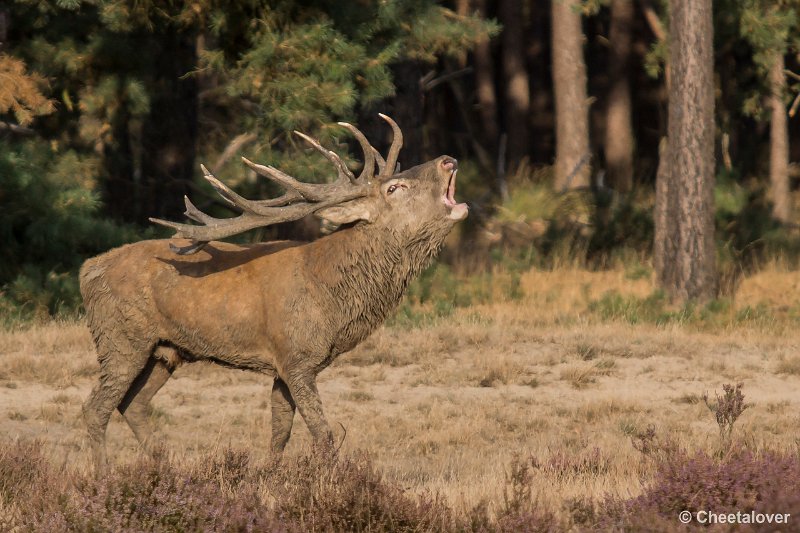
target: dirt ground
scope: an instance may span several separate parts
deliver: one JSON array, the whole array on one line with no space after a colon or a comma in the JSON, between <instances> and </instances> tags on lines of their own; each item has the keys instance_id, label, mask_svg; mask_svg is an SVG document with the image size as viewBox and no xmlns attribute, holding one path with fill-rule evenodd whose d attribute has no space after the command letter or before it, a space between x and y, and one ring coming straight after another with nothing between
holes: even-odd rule
<instances>
[{"instance_id":1,"label":"dirt ground","mask_svg":"<svg viewBox=\"0 0 800 533\"><path fill-rule=\"evenodd\" d=\"M415 491L430 490L443 494L456 508L501 501L512 457L533 455L549 467L537 471L535 497L552 510L562 509L574 497L633 496L648 480L648 464L632 444L632 436L653 424L658 435L667 436L690 448L714 449L719 443L719 430L701 395L721 393L723 383L742 383L748 407L735 427L734 434L756 448L795 449L800 441L800 336L788 310L798 306L800 275L790 272L769 272L744 280L734 306L760 305L778 318L705 330L692 324L652 325L602 321L587 310L587 303L609 289L643 298L653 290L650 280L629 280L623 272L570 271L527 273L523 279L524 298L514 302L464 308L425 327L385 327L320 375L319 388L329 420L344 449L366 449L388 477ZM79 409L96 378L97 364L87 329L79 322L46 324L18 331L0 332L0 439L37 438L44 441L55 458L79 469L89 466ZM169 450L178 457L228 447L247 448L257 457L268 457L270 380L263 376L199 363L181 367L155 399L153 414ZM127 462L138 452L135 439L119 414L114 415L107 434L112 461ZM309 444L309 433L298 416L287 454L301 453Z\"/></svg>"}]
</instances>

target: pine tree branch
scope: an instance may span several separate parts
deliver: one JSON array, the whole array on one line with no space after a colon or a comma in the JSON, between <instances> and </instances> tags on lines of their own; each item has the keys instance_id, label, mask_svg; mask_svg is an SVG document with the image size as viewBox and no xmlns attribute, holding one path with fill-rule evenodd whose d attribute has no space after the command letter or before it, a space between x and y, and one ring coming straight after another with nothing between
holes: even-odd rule
<instances>
[{"instance_id":1,"label":"pine tree branch","mask_svg":"<svg viewBox=\"0 0 800 533\"><path fill-rule=\"evenodd\" d=\"M256 140L257 137L255 133L249 132L251 133L244 133L237 136L228 144L222 153L217 159L211 168L215 171L219 171L220 168L244 146Z\"/></svg>"},{"instance_id":2,"label":"pine tree branch","mask_svg":"<svg viewBox=\"0 0 800 533\"><path fill-rule=\"evenodd\" d=\"M22 135L35 135L35 130L16 124L3 121L0 121L0 132L6 131L12 133Z\"/></svg>"},{"instance_id":3,"label":"pine tree branch","mask_svg":"<svg viewBox=\"0 0 800 533\"><path fill-rule=\"evenodd\" d=\"M800 75L799 75L788 69L784 69L784 73L788 76L798 81L800 81Z\"/></svg>"},{"instance_id":4,"label":"pine tree branch","mask_svg":"<svg viewBox=\"0 0 800 533\"><path fill-rule=\"evenodd\" d=\"M793 118L797 111L799 105L800 107L800 94L799 92L793 101L793 102L789 110L788 115Z\"/></svg>"},{"instance_id":5,"label":"pine tree branch","mask_svg":"<svg viewBox=\"0 0 800 533\"><path fill-rule=\"evenodd\" d=\"M429 91L439 85L459 77L473 72L473 67L465 67L465 68L444 74L443 75L433 79L428 79L432 73L430 73L421 80L421 88L423 92Z\"/></svg>"},{"instance_id":6,"label":"pine tree branch","mask_svg":"<svg viewBox=\"0 0 800 533\"><path fill-rule=\"evenodd\" d=\"M655 9L650 0L640 0L643 14L654 36L660 41L665 41L667 38L667 34L659 17L655 10Z\"/></svg>"}]
</instances>

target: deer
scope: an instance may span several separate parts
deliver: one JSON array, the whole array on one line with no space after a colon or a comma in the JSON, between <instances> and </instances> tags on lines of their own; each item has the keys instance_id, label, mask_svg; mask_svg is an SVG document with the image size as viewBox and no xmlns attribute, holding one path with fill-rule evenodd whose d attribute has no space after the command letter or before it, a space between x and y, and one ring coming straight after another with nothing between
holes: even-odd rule
<instances>
[{"instance_id":1,"label":"deer","mask_svg":"<svg viewBox=\"0 0 800 533\"><path fill-rule=\"evenodd\" d=\"M149 403L180 364L206 360L226 367L256 372L272 378L270 450L279 457L289 440L297 409L308 428L314 448L332 449L334 441L316 384L318 374L340 355L353 349L382 324L400 301L410 281L424 269L438 253L451 229L468 215L468 204L455 202L457 159L445 155L401 172L396 162L404 140L400 127L388 116L379 114L392 127L393 139L385 159L358 128L346 122L337 123L355 137L363 152L364 166L357 178L339 156L308 135L294 132L335 166L336 178L322 183L303 183L275 168L242 159L249 168L286 190L280 197L252 201L237 194L201 165L204 177L226 203L242 213L232 218L215 218L201 211L185 196L186 215L195 225L150 218L152 222L176 231L171 239L145 240L119 247L84 262L79 273L80 288L100 368L100 375L82 409L94 466L103 472L108 464L105 435L112 412L118 409L144 451L154 451L154 428L149 418ZM311 242L277 241L235 245L220 240L253 229L301 218L313 214L338 226L338 230Z\"/></svg>"}]
</instances>

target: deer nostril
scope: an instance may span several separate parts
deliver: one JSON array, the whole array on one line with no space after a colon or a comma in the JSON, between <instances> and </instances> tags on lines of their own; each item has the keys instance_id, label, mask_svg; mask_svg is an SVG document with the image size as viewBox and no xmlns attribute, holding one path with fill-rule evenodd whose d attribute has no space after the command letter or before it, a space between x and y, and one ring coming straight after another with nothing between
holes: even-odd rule
<instances>
[{"instance_id":1,"label":"deer nostril","mask_svg":"<svg viewBox=\"0 0 800 533\"><path fill-rule=\"evenodd\" d=\"M452 171L457 169L457 160L453 158L447 158L443 159L441 163L443 168L448 171Z\"/></svg>"}]
</instances>

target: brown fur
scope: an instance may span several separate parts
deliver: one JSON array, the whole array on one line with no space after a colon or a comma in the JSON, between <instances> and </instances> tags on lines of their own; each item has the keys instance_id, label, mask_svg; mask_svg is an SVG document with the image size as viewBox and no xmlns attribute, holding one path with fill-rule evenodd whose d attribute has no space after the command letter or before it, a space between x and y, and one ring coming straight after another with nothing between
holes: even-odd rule
<instances>
[{"instance_id":1,"label":"brown fur","mask_svg":"<svg viewBox=\"0 0 800 533\"><path fill-rule=\"evenodd\" d=\"M455 210L441 202L456 161L445 156L397 175L375 180L374 194L329 212L346 223L355 212L361 221L312 243L280 242L245 245L211 242L197 255L176 256L164 240L144 241L119 248L85 262L80 273L81 289L101 368L101 377L83 408L97 466L105 465L105 430L112 411L119 408L143 446L149 443L151 433L146 416L148 402L182 361L210 360L230 367L257 371L275 378L272 395L273 449L280 453L288 440L297 406L316 442L330 446L332 439L315 384L316 376L338 355L353 348L379 326L400 300L408 283L435 255L455 222L466 215L450 216ZM391 184L403 185L393 193L387 191Z\"/></svg>"}]
</instances>

